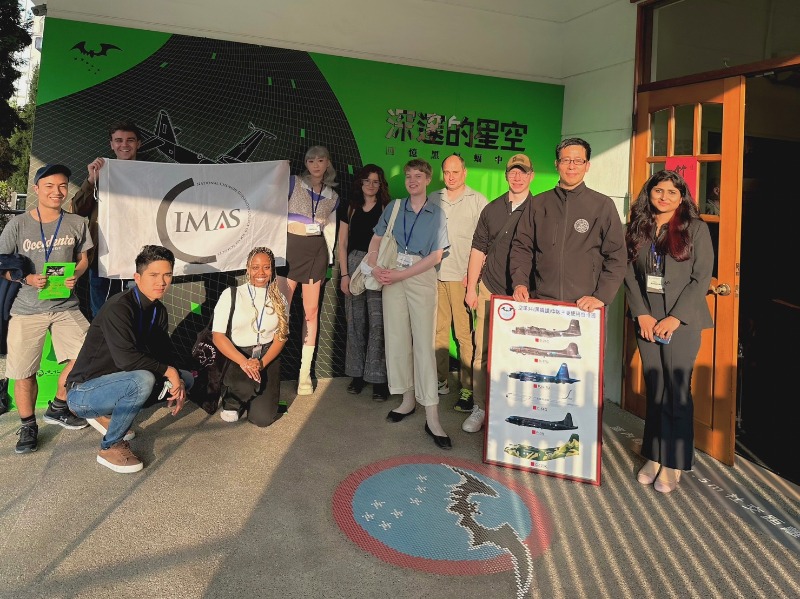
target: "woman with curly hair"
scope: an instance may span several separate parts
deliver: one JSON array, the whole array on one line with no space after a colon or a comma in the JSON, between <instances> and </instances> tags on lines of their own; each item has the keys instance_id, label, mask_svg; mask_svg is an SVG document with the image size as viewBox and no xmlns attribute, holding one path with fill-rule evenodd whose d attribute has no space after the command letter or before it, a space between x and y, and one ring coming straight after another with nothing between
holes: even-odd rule
<instances>
[{"instance_id":1,"label":"woman with curly hair","mask_svg":"<svg viewBox=\"0 0 800 599\"><path fill-rule=\"evenodd\" d=\"M221 418L227 422L236 422L246 411L248 420L257 426L264 427L273 423L277 416L280 391L280 355L288 336L288 308L286 299L278 288L273 251L265 247L256 247L249 252L246 264L246 283L235 288L236 300L231 322L231 338L226 335L231 306L231 288L224 290L215 306L212 327L214 345L230 360L222 381L223 393Z\"/></svg>"},{"instance_id":2,"label":"woman with curly hair","mask_svg":"<svg viewBox=\"0 0 800 599\"><path fill-rule=\"evenodd\" d=\"M289 186L286 265L279 269L280 284L290 306L297 286L301 285L304 316L303 320L301 361L298 378L297 395L311 395L314 390L311 371L319 325L319 309L321 288L326 278L328 265L333 262L333 250L336 239L337 210L339 199L334 189L336 173L332 165L328 150L322 146L312 146L306 151L304 161L305 169L301 175L291 177Z\"/></svg>"},{"instance_id":3,"label":"woman with curly hair","mask_svg":"<svg viewBox=\"0 0 800 599\"><path fill-rule=\"evenodd\" d=\"M347 336L345 373L353 378L347 389L349 393L359 394L367 383L373 383L373 400L384 401L389 397L385 358L383 323L382 292L367 289L364 293L354 296L349 292L350 274L357 269L366 254L376 226L383 210L391 199L388 190L388 184L382 168L374 164L367 164L359 170L354 180L350 206L340 209L338 247L340 270L340 287L345 296L347 323Z\"/></svg>"},{"instance_id":4,"label":"woman with curly hair","mask_svg":"<svg viewBox=\"0 0 800 599\"><path fill-rule=\"evenodd\" d=\"M691 379L703 329L714 327L706 299L714 262L713 246L707 225L699 217L696 205L683 178L675 171L659 171L646 182L631 210L631 220L626 233L628 268L625 280L626 297L631 315L637 326L637 342L643 365L647 399L642 455L648 460L638 473L637 480L643 484L653 484L657 492L668 493L676 488L682 471L691 470L693 458L693 405L691 391Z\"/></svg>"}]
</instances>

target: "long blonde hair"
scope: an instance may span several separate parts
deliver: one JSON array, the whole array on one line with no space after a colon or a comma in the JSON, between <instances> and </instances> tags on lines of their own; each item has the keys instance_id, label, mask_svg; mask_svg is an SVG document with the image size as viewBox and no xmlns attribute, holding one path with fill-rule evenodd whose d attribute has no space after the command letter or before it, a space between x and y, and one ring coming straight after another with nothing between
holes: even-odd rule
<instances>
[{"instance_id":1,"label":"long blonde hair","mask_svg":"<svg viewBox=\"0 0 800 599\"><path fill-rule=\"evenodd\" d=\"M267 295L270 300L272 307L278 318L278 325L275 334L277 340L282 342L287 340L288 336L288 307L286 299L278 288L274 254L269 248L262 246L258 246L253 248L248 254L246 262L247 276L249 281L249 268L251 260L255 255L262 254L266 255L269 259L271 264L271 275L267 287Z\"/></svg>"}]
</instances>

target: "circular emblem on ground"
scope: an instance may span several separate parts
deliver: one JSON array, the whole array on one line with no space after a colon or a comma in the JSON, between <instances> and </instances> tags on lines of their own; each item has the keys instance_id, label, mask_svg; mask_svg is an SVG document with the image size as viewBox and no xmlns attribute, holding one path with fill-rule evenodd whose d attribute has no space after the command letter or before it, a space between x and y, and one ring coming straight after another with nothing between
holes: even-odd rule
<instances>
[{"instance_id":1,"label":"circular emblem on ground","mask_svg":"<svg viewBox=\"0 0 800 599\"><path fill-rule=\"evenodd\" d=\"M339 527L358 546L385 561L400 566L437 574L456 575L475 575L514 571L518 593L525 594L530 588L532 561L549 547L552 527L550 515L530 490L496 469L464 460L439 458L431 456L405 456L374 463L351 474L339 486L333 495L333 513Z\"/></svg>"},{"instance_id":2,"label":"circular emblem on ground","mask_svg":"<svg viewBox=\"0 0 800 599\"><path fill-rule=\"evenodd\" d=\"M574 224L574 229L579 233L586 233L589 229L589 224L587 220L583 219L577 219Z\"/></svg>"}]
</instances>

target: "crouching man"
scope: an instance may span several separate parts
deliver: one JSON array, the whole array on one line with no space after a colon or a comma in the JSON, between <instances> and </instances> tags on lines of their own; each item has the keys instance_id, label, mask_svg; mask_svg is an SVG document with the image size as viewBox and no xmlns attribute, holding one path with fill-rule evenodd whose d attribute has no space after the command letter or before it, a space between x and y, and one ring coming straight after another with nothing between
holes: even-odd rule
<instances>
[{"instance_id":1,"label":"crouching man","mask_svg":"<svg viewBox=\"0 0 800 599\"><path fill-rule=\"evenodd\" d=\"M164 396L173 416L180 411L187 397L187 388L193 381L190 374L175 367L174 352L167 328L168 322L167 311L161 301L173 278L174 257L171 251L161 246L147 245L136 258L135 287L109 299L92 322L83 346L67 381L67 397L70 408L104 434L96 461L118 473L132 473L142 469L143 463L131 450L128 442L134 435L130 428L139 411Z\"/></svg>"}]
</instances>

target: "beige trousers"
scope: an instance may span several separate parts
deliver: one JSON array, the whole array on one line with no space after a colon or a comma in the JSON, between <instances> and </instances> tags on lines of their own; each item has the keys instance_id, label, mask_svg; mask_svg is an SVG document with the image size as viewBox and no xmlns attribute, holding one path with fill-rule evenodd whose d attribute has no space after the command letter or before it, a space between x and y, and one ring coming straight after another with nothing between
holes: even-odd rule
<instances>
[{"instance_id":1,"label":"beige trousers","mask_svg":"<svg viewBox=\"0 0 800 599\"><path fill-rule=\"evenodd\" d=\"M460 372L459 377L461 388L472 390L473 383L472 378L473 342L472 338L471 313L464 303L466 288L458 281L437 281L438 296L436 334L435 341L437 376L439 381L447 381L450 359L450 332L452 323L458 347L458 352L460 364Z\"/></svg>"},{"instance_id":2,"label":"beige trousers","mask_svg":"<svg viewBox=\"0 0 800 599\"><path fill-rule=\"evenodd\" d=\"M486 398L488 391L487 387L488 383L487 372L488 357L489 325L491 294L482 282L478 283L478 301L476 311L475 328L474 333L475 347L472 372L473 372L473 387L475 404L485 407Z\"/></svg>"},{"instance_id":3,"label":"beige trousers","mask_svg":"<svg viewBox=\"0 0 800 599\"><path fill-rule=\"evenodd\" d=\"M406 280L383 287L383 315L386 346L386 360L389 389L392 394L401 394L413 388L418 402L423 406L437 405L439 401L437 389L436 364L434 345L437 293L437 277L435 267Z\"/></svg>"}]
</instances>

